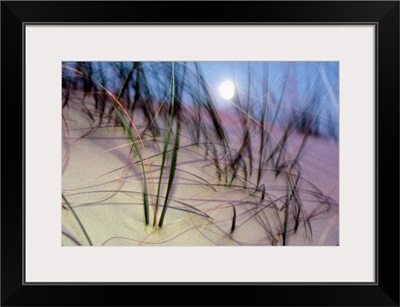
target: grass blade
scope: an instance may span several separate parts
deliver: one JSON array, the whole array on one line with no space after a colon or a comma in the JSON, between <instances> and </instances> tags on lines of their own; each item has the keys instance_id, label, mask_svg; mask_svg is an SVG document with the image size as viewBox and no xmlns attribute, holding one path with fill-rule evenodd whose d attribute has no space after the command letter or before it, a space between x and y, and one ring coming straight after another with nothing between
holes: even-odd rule
<instances>
[{"instance_id":1,"label":"grass blade","mask_svg":"<svg viewBox=\"0 0 400 307\"><path fill-rule=\"evenodd\" d=\"M177 129L172 153L172 159L170 168L170 172L168 180L166 195L164 201L163 209L161 215L158 225L158 227L162 227L164 220L166 212L168 201L169 195L171 191L172 186L176 169L177 160L179 147L180 133L180 127L181 125L178 117L177 125ZM166 155L168 145L173 123L174 116L175 102L175 77L174 62L172 62L171 92L171 114L168 128L167 133L167 137L164 144L163 162L160 174L160 180L158 189L157 200L159 196L160 188ZM156 219L157 215L155 213L154 222L154 227L157 221Z\"/></svg>"},{"instance_id":2,"label":"grass blade","mask_svg":"<svg viewBox=\"0 0 400 307\"><path fill-rule=\"evenodd\" d=\"M93 244L85 228L80 220L78 216L64 195L65 194L62 194L62 198L68 207L69 209L69 211L71 211L78 223L84 234L86 238L89 243L90 246L93 246Z\"/></svg>"},{"instance_id":3,"label":"grass blade","mask_svg":"<svg viewBox=\"0 0 400 307\"><path fill-rule=\"evenodd\" d=\"M160 194L161 184L168 150L169 140L170 138L173 121L174 115L174 109L175 89L175 85L174 66L174 62L172 62L172 66L171 89L171 112L167 129L164 145L162 157L162 162L160 172L158 188L156 198L153 225L154 228L157 224L157 213ZM173 156L175 151L175 147L174 146L173 154Z\"/></svg>"},{"instance_id":4,"label":"grass blade","mask_svg":"<svg viewBox=\"0 0 400 307\"><path fill-rule=\"evenodd\" d=\"M232 204L233 213L232 224L231 229L231 233L233 233L234 229L235 231L236 221L236 210L234 205L232 203L231 206Z\"/></svg>"},{"instance_id":5,"label":"grass blade","mask_svg":"<svg viewBox=\"0 0 400 307\"><path fill-rule=\"evenodd\" d=\"M180 129L180 125L178 122L178 126L174 144L174 147L172 155L172 159L169 178L168 181L167 191L166 194L163 208L162 212L158 226L162 227L165 216L167 205L168 199L171 189L175 173L178 154L179 147Z\"/></svg>"}]
</instances>

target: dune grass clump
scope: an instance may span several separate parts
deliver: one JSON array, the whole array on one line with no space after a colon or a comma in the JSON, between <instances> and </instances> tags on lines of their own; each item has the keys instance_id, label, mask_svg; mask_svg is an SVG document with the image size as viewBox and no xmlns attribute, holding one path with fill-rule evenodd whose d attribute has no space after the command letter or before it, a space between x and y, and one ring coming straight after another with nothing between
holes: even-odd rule
<instances>
[{"instance_id":1,"label":"dune grass clump","mask_svg":"<svg viewBox=\"0 0 400 307\"><path fill-rule=\"evenodd\" d=\"M71 148L80 142L91 144L109 131L113 133L110 140L119 143L106 152L110 155L121 152L117 157L125 161L122 166L106 171L94 179L97 183L62 191L62 199L78 224L84 242L65 232L66 240L75 244L104 245L117 241L135 244L148 242L146 229L139 240L127 235L116 235L100 242L90 238L83 219L78 216L77 209L105 206L142 206L143 218L142 223L162 234L175 223L182 223L182 229L155 244L171 242L193 230L209 243L243 245L289 245L291 239L300 229L310 243L313 238L312 221L338 205L334 200L322 192L317 186L302 175L302 155L310 138L320 136L318 125L321 107L314 96L303 111L287 110L285 93L291 85L284 81L280 98L273 98L274 84L270 83L270 65L264 67L261 98L257 98L250 64L248 68L246 86L236 90L230 112L221 110L202 70L199 63L175 62L170 63L150 62L123 63L119 62L65 62L63 66L63 122L68 140L70 133L76 135ZM73 111L80 116L87 127L71 129L74 120L69 114ZM257 243L247 242L241 237L253 227L256 231ZM106 193L110 194L93 202L79 201L90 195L101 195ZM120 174L118 178L107 181L103 177ZM108 190L102 186L115 184L116 188ZM65 156L69 156L69 146L64 146ZM138 219L131 217L131 223L139 223ZM293 139L299 140L294 146ZM69 166L63 166L65 172ZM114 198L119 201L111 203Z\"/></svg>"}]
</instances>

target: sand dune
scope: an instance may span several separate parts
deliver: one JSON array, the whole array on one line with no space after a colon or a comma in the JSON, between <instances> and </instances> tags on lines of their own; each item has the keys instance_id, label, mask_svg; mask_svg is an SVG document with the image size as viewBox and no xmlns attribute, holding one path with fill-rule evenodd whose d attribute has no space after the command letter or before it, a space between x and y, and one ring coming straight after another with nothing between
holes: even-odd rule
<instances>
[{"instance_id":1,"label":"sand dune","mask_svg":"<svg viewBox=\"0 0 400 307\"><path fill-rule=\"evenodd\" d=\"M262 178L265 194L255 189L258 165L254 162L252 174L247 177L240 171L230 187L223 178L218 180L217 171L212 156L212 148L191 145L188 128L192 123L188 121L183 126L177 167L164 224L161 228L145 225L142 192L142 171L137 157L131 150L132 145L123 128L104 125L100 128L89 130L94 124L77 104L63 109L65 123L63 127L63 166L62 185L63 193L84 227L93 244L97 246L165 245L172 246L281 245L284 225L287 184L285 176L276 176L276 170L270 167L263 169ZM296 184L298 201L301 205L302 211L297 225L291 218L287 226L286 245L339 245L339 239L339 180L338 167L339 151L337 142L320 137L310 136L307 140L298 165L302 173ZM154 194L157 189L161 162L160 152L164 139L154 140L146 133L143 137L149 159L151 169L146 176L149 182L153 181L154 187L149 183L150 221L154 218ZM88 241L71 209L60 209L62 216L62 242L63 246L88 245ZM220 111L221 119L229 136L232 153L239 150L243 131L239 117L235 116L235 112L225 112ZM285 159L294 159L302 141L303 135L294 131L288 139L285 151ZM257 124L251 124L253 161L258 161ZM284 130L276 126L271 132L271 146L279 140ZM161 191L164 196L169 171L165 171ZM143 118L138 113L134 119L139 127L143 127ZM220 164L226 159L220 150ZM187 109L187 114L196 111ZM170 166L170 156L166 166ZM161 211L159 207L158 218Z\"/></svg>"}]
</instances>

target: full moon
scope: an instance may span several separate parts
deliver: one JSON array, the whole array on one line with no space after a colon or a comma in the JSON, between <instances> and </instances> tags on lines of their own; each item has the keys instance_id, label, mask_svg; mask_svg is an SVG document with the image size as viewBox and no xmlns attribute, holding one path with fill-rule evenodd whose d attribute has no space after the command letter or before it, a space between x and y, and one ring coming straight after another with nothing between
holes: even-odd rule
<instances>
[{"instance_id":1,"label":"full moon","mask_svg":"<svg viewBox=\"0 0 400 307\"><path fill-rule=\"evenodd\" d=\"M228 80L221 83L219 89L220 94L224 99L228 100L232 99L235 93L235 86L233 82Z\"/></svg>"}]
</instances>

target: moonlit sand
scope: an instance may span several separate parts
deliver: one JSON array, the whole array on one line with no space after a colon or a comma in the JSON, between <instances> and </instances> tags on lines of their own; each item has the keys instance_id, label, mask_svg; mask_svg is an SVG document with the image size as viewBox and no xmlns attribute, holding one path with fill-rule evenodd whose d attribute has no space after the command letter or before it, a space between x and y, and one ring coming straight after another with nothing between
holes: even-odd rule
<instances>
[{"instance_id":1,"label":"moonlit sand","mask_svg":"<svg viewBox=\"0 0 400 307\"><path fill-rule=\"evenodd\" d=\"M134 245L153 246L256 246L282 245L285 198L288 192L285 178L269 167L264 169L262 182L265 195L254 189L257 178L257 163L254 162L252 174L246 179L241 172L230 187L226 185L224 179L218 178L213 160L212 148L191 145L189 129L191 123L183 121L176 171L163 227L153 227L155 190L158 186L161 161L160 153L164 139L153 140L148 133L143 138L150 164L146 179L153 182L153 189L149 183L149 214L151 223L145 226L142 193L142 177L137 155L132 151L132 143L123 128L104 123L99 128L89 119L79 102L82 97L75 97L67 108L63 109L63 167L62 184L63 194L72 208L63 203L60 207L62 218L62 244L66 246L89 245L88 239L82 229L82 225L94 246L130 246ZM338 142L312 135L307 138L300 159L301 177L296 184L301 202L302 213L297 226L294 218L287 223L286 245L321 245L334 246L339 245L339 186L338 161L339 157ZM243 128L237 113L232 109L219 109L218 113L229 138L233 150L240 150ZM305 134L295 132L290 135L282 161L293 159L302 143ZM257 161L259 149L256 139L258 126L256 122L251 122L253 160ZM285 131L276 124L273 130L269 130L271 143L277 143ZM136 113L133 118L137 126L143 129L145 125L142 114ZM165 169L160 192L165 193L169 170ZM195 114L196 109L185 107L183 119ZM218 148L222 165L225 158ZM170 166L171 158L168 154L166 164ZM230 89L224 89L227 100ZM286 171L283 164L282 172Z\"/></svg>"}]
</instances>

